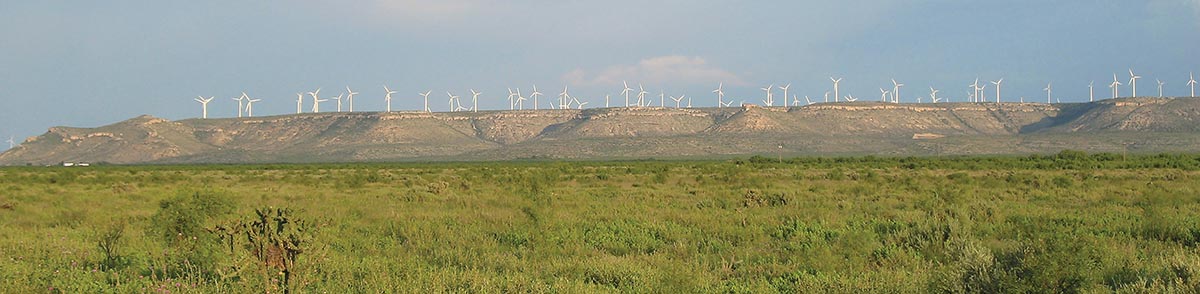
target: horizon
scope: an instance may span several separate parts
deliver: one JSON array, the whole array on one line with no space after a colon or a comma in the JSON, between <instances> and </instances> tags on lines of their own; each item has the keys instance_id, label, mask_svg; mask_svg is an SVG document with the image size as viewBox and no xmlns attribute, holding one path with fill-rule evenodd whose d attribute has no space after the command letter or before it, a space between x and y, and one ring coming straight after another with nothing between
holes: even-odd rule
<instances>
[{"instance_id":1,"label":"horizon","mask_svg":"<svg viewBox=\"0 0 1200 294\"><path fill-rule=\"evenodd\" d=\"M322 98L330 98L350 87L357 92L355 111L383 111L384 84L395 91L393 111L421 111L423 102L417 92L433 91L429 103L434 112L445 112L447 90L470 102L470 89L481 91L479 110L505 110L505 87L518 87L525 93L538 84L543 110L565 85L591 108L603 107L605 93L622 106L621 81L628 81L636 91L640 82L656 101L659 92L692 97L696 107L716 107L716 85L723 82L727 101L761 104L763 86L792 84L789 93L823 103L822 93L833 88L829 76L844 78L839 91L863 101L878 101L879 88L891 87L891 78L903 83L901 103L928 102L930 86L953 102L963 102L971 82L979 78L988 99L995 99L992 81L1004 78L1003 102L1040 102L1048 82L1062 103L1088 102L1088 82L1095 81L1095 100L1110 99L1109 81L1117 73L1122 97L1129 97L1128 68L1138 73L1138 97L1158 96L1156 78L1164 81L1164 97L1189 97L1188 74L1200 70L1200 0L1105 1L1077 3L1026 1L1019 3L968 3L941 1L852 1L833 3L762 2L733 5L717 1L676 2L497 2L481 0L444 1L368 1L352 3L301 1L284 5L228 2L200 3L12 3L0 12L1 34L9 45L0 48L0 131L0 138L22 141L55 126L96 127L145 114L175 120L201 117L197 96L216 97L208 109L210 118L237 117L231 98L243 92L262 101L255 105L256 116L295 114L295 93L322 89ZM327 112L337 108L331 100L320 105ZM304 111L310 112L311 97L305 96Z\"/></svg>"}]
</instances>

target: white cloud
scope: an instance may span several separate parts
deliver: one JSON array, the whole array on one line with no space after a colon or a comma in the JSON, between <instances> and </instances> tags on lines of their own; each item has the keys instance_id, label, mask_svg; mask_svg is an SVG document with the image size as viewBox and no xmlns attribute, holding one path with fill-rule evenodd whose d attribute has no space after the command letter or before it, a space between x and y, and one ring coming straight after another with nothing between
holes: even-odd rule
<instances>
[{"instance_id":1,"label":"white cloud","mask_svg":"<svg viewBox=\"0 0 1200 294\"><path fill-rule=\"evenodd\" d=\"M637 82L649 84L680 84L684 85L722 82L735 85L744 84L742 78L731 72L711 65L704 58L672 55L655 57L644 59L633 65L617 65L611 66L597 72L593 75L582 69L576 69L563 75L563 80L571 84L582 85L607 85L620 84L624 81Z\"/></svg>"}]
</instances>

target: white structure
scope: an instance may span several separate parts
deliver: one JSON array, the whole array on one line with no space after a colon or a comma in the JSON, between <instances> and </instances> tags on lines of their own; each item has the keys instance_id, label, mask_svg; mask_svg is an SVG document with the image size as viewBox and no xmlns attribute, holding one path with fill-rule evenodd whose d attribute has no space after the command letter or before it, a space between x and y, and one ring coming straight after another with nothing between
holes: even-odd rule
<instances>
[{"instance_id":1,"label":"white structure","mask_svg":"<svg viewBox=\"0 0 1200 294\"><path fill-rule=\"evenodd\" d=\"M930 87L930 91L931 91L930 95L932 103L937 103L941 100L938 98L937 97L937 92L938 94L939 90L937 90L932 87Z\"/></svg>"},{"instance_id":2,"label":"white structure","mask_svg":"<svg viewBox=\"0 0 1200 294\"><path fill-rule=\"evenodd\" d=\"M353 99L354 95L359 94L358 92L355 92L351 90L349 86L347 86L346 89L348 93L347 95L347 99L349 108L349 112L354 112L354 101Z\"/></svg>"},{"instance_id":3,"label":"white structure","mask_svg":"<svg viewBox=\"0 0 1200 294\"><path fill-rule=\"evenodd\" d=\"M625 107L629 107L630 103L629 102L630 97L629 96L633 89L629 88L627 82L623 81L624 87L624 88L621 93L621 94L625 96Z\"/></svg>"},{"instance_id":4,"label":"white structure","mask_svg":"<svg viewBox=\"0 0 1200 294\"><path fill-rule=\"evenodd\" d=\"M470 92L472 93L472 99L473 107L471 108L472 112L477 112L478 110L478 96L482 93L470 88ZM536 100L536 96L541 94L536 91L536 86L534 86L535 90L534 92L535 102ZM535 103L535 110L536 108L536 101Z\"/></svg>"},{"instance_id":5,"label":"white structure","mask_svg":"<svg viewBox=\"0 0 1200 294\"><path fill-rule=\"evenodd\" d=\"M253 117L253 103L261 101L261 99L250 99L247 96L246 111L248 117Z\"/></svg>"},{"instance_id":6,"label":"white structure","mask_svg":"<svg viewBox=\"0 0 1200 294\"><path fill-rule=\"evenodd\" d=\"M342 98L343 98L345 94L343 93L342 93L337 96L333 98L337 103L337 112L342 112Z\"/></svg>"},{"instance_id":7,"label":"white structure","mask_svg":"<svg viewBox=\"0 0 1200 294\"><path fill-rule=\"evenodd\" d=\"M533 98L534 110L538 110L539 108L539 101L538 97L542 96L544 95L540 92L539 92L535 84L534 83L533 87L533 91L531 94L531 98ZM477 105L476 103L476 107L477 109ZM474 92L474 90L471 91Z\"/></svg>"},{"instance_id":8,"label":"white structure","mask_svg":"<svg viewBox=\"0 0 1200 294\"><path fill-rule=\"evenodd\" d=\"M881 93L881 102L888 102L888 94L891 92L882 88L879 88L879 89Z\"/></svg>"},{"instance_id":9,"label":"white structure","mask_svg":"<svg viewBox=\"0 0 1200 294\"><path fill-rule=\"evenodd\" d=\"M1089 89L1089 102L1094 102L1094 89L1093 91L1094 85L1094 81L1090 82L1088 87Z\"/></svg>"},{"instance_id":10,"label":"white structure","mask_svg":"<svg viewBox=\"0 0 1200 294\"><path fill-rule=\"evenodd\" d=\"M246 96L244 92L241 96L230 98L233 100L238 101L238 106L237 113L238 111L237 117L239 118L243 117L243 104L245 97Z\"/></svg>"},{"instance_id":11,"label":"white structure","mask_svg":"<svg viewBox=\"0 0 1200 294\"><path fill-rule=\"evenodd\" d=\"M206 98L202 96L198 96L198 98L193 99L198 102L202 105L202 118L207 118L207 107L208 103L212 101L215 97L210 97Z\"/></svg>"},{"instance_id":12,"label":"white structure","mask_svg":"<svg viewBox=\"0 0 1200 294\"><path fill-rule=\"evenodd\" d=\"M1047 92L1047 103L1052 103L1052 101L1053 101L1051 97L1052 95L1052 82L1051 82L1047 84L1047 86L1043 90Z\"/></svg>"},{"instance_id":13,"label":"white structure","mask_svg":"<svg viewBox=\"0 0 1200 294\"><path fill-rule=\"evenodd\" d=\"M810 100L809 96L805 95L807 96L805 96L807 104L810 105L814 103Z\"/></svg>"},{"instance_id":14,"label":"white structure","mask_svg":"<svg viewBox=\"0 0 1200 294\"><path fill-rule=\"evenodd\" d=\"M1190 97L1196 97L1195 93L1195 89L1194 89L1197 82L1194 79L1193 73L1189 73L1189 79L1187 83L1187 85L1189 85L1191 91L1190 93Z\"/></svg>"},{"instance_id":15,"label":"white structure","mask_svg":"<svg viewBox=\"0 0 1200 294\"><path fill-rule=\"evenodd\" d=\"M423 93L419 93L419 95L423 96L424 100L424 111L428 113L428 112L432 112L429 106L428 97L431 94L432 90L427 90L427 91Z\"/></svg>"},{"instance_id":16,"label":"white structure","mask_svg":"<svg viewBox=\"0 0 1200 294\"><path fill-rule=\"evenodd\" d=\"M607 94L605 96L605 108L611 107L610 106L610 96L611 95Z\"/></svg>"},{"instance_id":17,"label":"white structure","mask_svg":"<svg viewBox=\"0 0 1200 294\"><path fill-rule=\"evenodd\" d=\"M893 99L893 103L900 103L899 97L899 91L901 87L905 86L904 84L900 83L899 84L896 80L892 79L892 83L893 81L894 87L892 91Z\"/></svg>"},{"instance_id":18,"label":"white structure","mask_svg":"<svg viewBox=\"0 0 1200 294\"><path fill-rule=\"evenodd\" d=\"M319 93L321 89L322 88L318 88L317 90L309 92L308 93L312 98L315 102L314 103L313 110L314 114L319 108L317 100L321 100L319 98Z\"/></svg>"},{"instance_id":19,"label":"white structure","mask_svg":"<svg viewBox=\"0 0 1200 294\"><path fill-rule=\"evenodd\" d=\"M797 97L796 95L792 95L793 100L792 101L791 106L796 107L796 106L800 106L800 102Z\"/></svg>"},{"instance_id":20,"label":"white structure","mask_svg":"<svg viewBox=\"0 0 1200 294\"><path fill-rule=\"evenodd\" d=\"M675 103L676 108L680 108L680 104L683 98L683 96L681 96L677 98L675 96L671 96L671 99L676 102Z\"/></svg>"},{"instance_id":21,"label":"white structure","mask_svg":"<svg viewBox=\"0 0 1200 294\"><path fill-rule=\"evenodd\" d=\"M324 102L330 100L328 99L319 99L319 97L315 93L313 97L314 100L312 110L313 113L319 113L319 106L321 102Z\"/></svg>"},{"instance_id":22,"label":"white structure","mask_svg":"<svg viewBox=\"0 0 1200 294\"><path fill-rule=\"evenodd\" d=\"M569 109L570 102L571 98L568 86L564 86L563 91L559 93L558 98L558 102L557 109Z\"/></svg>"},{"instance_id":23,"label":"white structure","mask_svg":"<svg viewBox=\"0 0 1200 294\"><path fill-rule=\"evenodd\" d=\"M766 99L762 100L765 106L773 106L773 98L772 91L774 87L773 83L764 88L760 88L760 89L765 91L766 93Z\"/></svg>"},{"instance_id":24,"label":"white structure","mask_svg":"<svg viewBox=\"0 0 1200 294\"><path fill-rule=\"evenodd\" d=\"M839 85L841 80L842 82L842 78L839 78L835 79L834 77L830 77L830 79L833 83L834 91L834 95L835 101L836 103L839 96L840 98L840 92Z\"/></svg>"},{"instance_id":25,"label":"white structure","mask_svg":"<svg viewBox=\"0 0 1200 294\"><path fill-rule=\"evenodd\" d=\"M639 82L639 93L637 94L638 100L638 105L639 107L643 107L645 106L644 101L645 95L649 93L643 89L645 88Z\"/></svg>"},{"instance_id":26,"label":"white structure","mask_svg":"<svg viewBox=\"0 0 1200 294\"><path fill-rule=\"evenodd\" d=\"M459 97L454 95L451 92L447 91L446 94L448 95L449 111L452 112L456 111L457 109L455 106L455 100Z\"/></svg>"},{"instance_id":27,"label":"white structure","mask_svg":"<svg viewBox=\"0 0 1200 294\"><path fill-rule=\"evenodd\" d=\"M724 94L723 89L723 82L720 82L718 88L712 91L712 92L717 94L718 100L718 108L724 107L723 98Z\"/></svg>"},{"instance_id":28,"label":"white structure","mask_svg":"<svg viewBox=\"0 0 1200 294\"><path fill-rule=\"evenodd\" d=\"M1001 96L1001 85L1004 79L1002 77L1000 80L990 82L996 86L996 103L1000 103L1001 101L1000 94Z\"/></svg>"},{"instance_id":29,"label":"white structure","mask_svg":"<svg viewBox=\"0 0 1200 294\"><path fill-rule=\"evenodd\" d=\"M9 149L13 149L15 146L14 136L10 136L7 141L7 142L9 145Z\"/></svg>"},{"instance_id":30,"label":"white structure","mask_svg":"<svg viewBox=\"0 0 1200 294\"><path fill-rule=\"evenodd\" d=\"M848 102L854 102L858 99L851 95L846 95L848 96L844 97Z\"/></svg>"},{"instance_id":31,"label":"white structure","mask_svg":"<svg viewBox=\"0 0 1200 294\"><path fill-rule=\"evenodd\" d=\"M1136 86L1136 80L1142 78L1139 76L1135 75L1133 71L1129 68L1130 80L1130 85L1132 88L1132 96L1130 97L1137 97Z\"/></svg>"},{"instance_id":32,"label":"white structure","mask_svg":"<svg viewBox=\"0 0 1200 294\"><path fill-rule=\"evenodd\" d=\"M398 92L391 90L386 85L382 85L385 90L385 112L391 112L391 110L392 94L396 94Z\"/></svg>"},{"instance_id":33,"label":"white structure","mask_svg":"<svg viewBox=\"0 0 1200 294\"><path fill-rule=\"evenodd\" d=\"M297 109L296 110L296 114L298 114L302 113L302 109L303 93L296 93L297 97L296 104Z\"/></svg>"},{"instance_id":34,"label":"white structure","mask_svg":"<svg viewBox=\"0 0 1200 294\"><path fill-rule=\"evenodd\" d=\"M1112 98L1116 99L1119 95L1119 86L1122 85L1117 78L1117 76L1114 72L1113 77L1113 81L1109 86L1112 90Z\"/></svg>"},{"instance_id":35,"label":"white structure","mask_svg":"<svg viewBox=\"0 0 1200 294\"><path fill-rule=\"evenodd\" d=\"M786 106L787 102L788 95L788 91L790 87L791 84L789 83L784 86L779 87L782 91L783 89L783 98L784 100L782 101L784 106Z\"/></svg>"},{"instance_id":36,"label":"white structure","mask_svg":"<svg viewBox=\"0 0 1200 294\"><path fill-rule=\"evenodd\" d=\"M979 91L980 93L981 89L979 86L979 78L976 78L976 79L973 83L968 85L968 87L972 88L971 101L976 103L979 102Z\"/></svg>"},{"instance_id":37,"label":"white structure","mask_svg":"<svg viewBox=\"0 0 1200 294\"><path fill-rule=\"evenodd\" d=\"M1160 98L1164 96L1163 93L1163 86L1165 83L1160 80L1156 79L1156 81L1158 85L1158 97L1160 97Z\"/></svg>"}]
</instances>

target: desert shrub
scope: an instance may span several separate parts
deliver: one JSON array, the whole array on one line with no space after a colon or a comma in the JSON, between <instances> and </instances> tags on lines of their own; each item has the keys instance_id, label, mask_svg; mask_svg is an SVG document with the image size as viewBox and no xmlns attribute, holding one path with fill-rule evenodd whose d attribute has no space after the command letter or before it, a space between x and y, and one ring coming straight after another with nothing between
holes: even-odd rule
<instances>
[{"instance_id":1,"label":"desert shrub","mask_svg":"<svg viewBox=\"0 0 1200 294\"><path fill-rule=\"evenodd\" d=\"M232 202L226 195L210 192L189 192L159 202L159 209L150 219L151 225L148 230L148 235L155 237L169 249L158 263L154 273L167 277L175 277L183 275L202 276L210 276L216 261L220 243L216 236L206 230L221 218L232 212L233 206Z\"/></svg>"},{"instance_id":2,"label":"desert shrub","mask_svg":"<svg viewBox=\"0 0 1200 294\"><path fill-rule=\"evenodd\" d=\"M117 221L99 229L96 235L96 245L103 258L97 264L101 270L113 270L123 268L130 264L129 260L122 252L125 245L124 235L125 237L126 223L123 221Z\"/></svg>"}]
</instances>

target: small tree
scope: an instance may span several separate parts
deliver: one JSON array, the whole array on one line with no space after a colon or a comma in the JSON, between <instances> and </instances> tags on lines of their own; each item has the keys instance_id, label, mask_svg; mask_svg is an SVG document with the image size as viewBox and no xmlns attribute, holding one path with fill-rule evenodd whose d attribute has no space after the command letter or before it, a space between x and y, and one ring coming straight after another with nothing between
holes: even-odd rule
<instances>
[{"instance_id":1,"label":"small tree","mask_svg":"<svg viewBox=\"0 0 1200 294\"><path fill-rule=\"evenodd\" d=\"M265 208L256 210L256 217L249 222L244 224L241 230L246 236L248 250L261 267L266 282L271 283L270 273L272 269L278 270L282 278L277 284L286 293L290 293L290 283L297 258L311 242L312 228L308 222L295 218L291 209L283 208Z\"/></svg>"}]
</instances>

